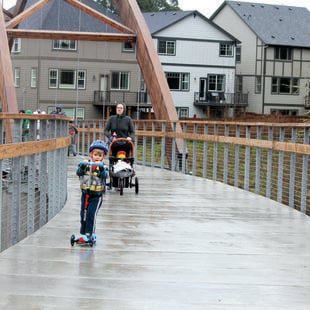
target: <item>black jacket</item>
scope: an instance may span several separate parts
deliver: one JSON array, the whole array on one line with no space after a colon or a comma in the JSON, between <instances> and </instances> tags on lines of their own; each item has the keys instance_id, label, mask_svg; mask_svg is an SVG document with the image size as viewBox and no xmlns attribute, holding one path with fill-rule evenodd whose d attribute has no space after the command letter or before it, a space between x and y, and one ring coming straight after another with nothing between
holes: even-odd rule
<instances>
[{"instance_id":1,"label":"black jacket","mask_svg":"<svg viewBox=\"0 0 310 310\"><path fill-rule=\"evenodd\" d=\"M113 134L115 132L117 136L117 138L125 138L130 137L134 140L135 134L134 127L132 119L130 117L123 114L124 115L118 116L120 115L114 115L110 117L107 123L105 128L104 133L106 137L110 138ZM125 113L125 108L124 111Z\"/></svg>"}]
</instances>

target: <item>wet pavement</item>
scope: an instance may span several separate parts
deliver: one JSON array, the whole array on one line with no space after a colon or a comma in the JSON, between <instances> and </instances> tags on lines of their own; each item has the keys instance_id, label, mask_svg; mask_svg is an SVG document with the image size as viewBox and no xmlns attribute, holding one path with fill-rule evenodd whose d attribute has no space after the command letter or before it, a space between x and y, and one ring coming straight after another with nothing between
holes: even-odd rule
<instances>
[{"instance_id":1,"label":"wet pavement","mask_svg":"<svg viewBox=\"0 0 310 310\"><path fill-rule=\"evenodd\" d=\"M97 243L94 247L70 245L70 235L79 231L80 190L75 171L80 157L69 157L68 200L64 209L39 231L0 254L0 309L86 309L131 310L246 309L295 309L310 309L310 244L308 240L310 233L310 221L309 217L271 200L213 181L158 169L135 166L139 184L139 194L135 194L135 188L124 189L124 196L113 190L106 193L97 221Z\"/></svg>"}]
</instances>

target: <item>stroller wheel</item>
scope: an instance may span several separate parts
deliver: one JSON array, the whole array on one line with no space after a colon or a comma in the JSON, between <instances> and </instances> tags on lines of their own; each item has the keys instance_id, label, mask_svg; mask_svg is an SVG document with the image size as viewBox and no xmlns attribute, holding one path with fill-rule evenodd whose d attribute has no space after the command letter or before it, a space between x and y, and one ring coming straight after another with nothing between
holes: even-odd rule
<instances>
[{"instance_id":1,"label":"stroller wheel","mask_svg":"<svg viewBox=\"0 0 310 310\"><path fill-rule=\"evenodd\" d=\"M137 176L135 179L135 194L138 194L139 190L139 184Z\"/></svg>"},{"instance_id":2,"label":"stroller wheel","mask_svg":"<svg viewBox=\"0 0 310 310\"><path fill-rule=\"evenodd\" d=\"M124 183L124 179L120 179L119 182L120 195L123 195Z\"/></svg>"}]
</instances>

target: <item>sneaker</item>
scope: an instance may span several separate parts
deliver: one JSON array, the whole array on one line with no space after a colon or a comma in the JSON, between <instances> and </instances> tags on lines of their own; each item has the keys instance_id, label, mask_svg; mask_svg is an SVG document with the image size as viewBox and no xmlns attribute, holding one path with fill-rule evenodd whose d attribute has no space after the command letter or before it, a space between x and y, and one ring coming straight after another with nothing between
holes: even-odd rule
<instances>
[{"instance_id":1,"label":"sneaker","mask_svg":"<svg viewBox=\"0 0 310 310\"><path fill-rule=\"evenodd\" d=\"M97 236L96 238L96 234L92 234L93 242L96 242Z\"/></svg>"}]
</instances>

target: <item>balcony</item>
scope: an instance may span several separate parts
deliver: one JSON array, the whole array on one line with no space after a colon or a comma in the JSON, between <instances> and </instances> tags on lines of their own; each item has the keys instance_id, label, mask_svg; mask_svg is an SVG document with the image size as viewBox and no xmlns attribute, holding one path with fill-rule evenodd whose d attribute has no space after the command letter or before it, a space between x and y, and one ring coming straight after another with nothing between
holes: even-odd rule
<instances>
[{"instance_id":1,"label":"balcony","mask_svg":"<svg viewBox=\"0 0 310 310\"><path fill-rule=\"evenodd\" d=\"M151 107L151 103L147 92L137 92L117 91L94 91L94 93L93 104L96 105L115 106L115 103L120 102L124 103L129 107L141 107L139 108L147 107Z\"/></svg>"},{"instance_id":2,"label":"balcony","mask_svg":"<svg viewBox=\"0 0 310 310\"><path fill-rule=\"evenodd\" d=\"M203 93L199 92L195 92L194 95L194 104L195 106L204 107L219 107L244 108L248 106L248 94L232 93L210 92Z\"/></svg>"}]
</instances>

